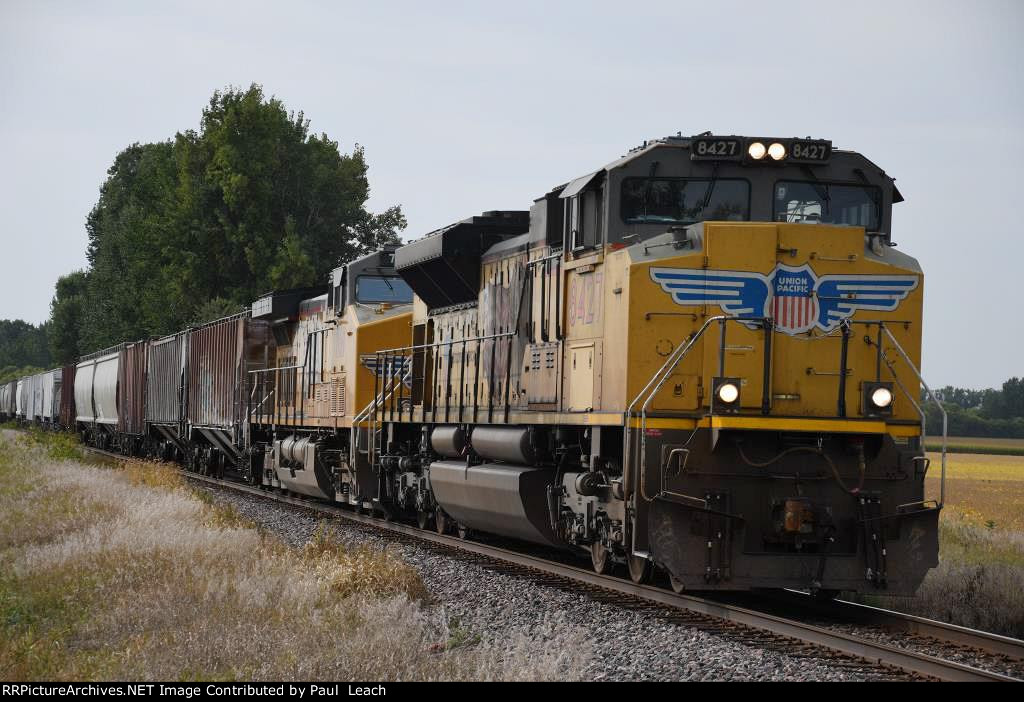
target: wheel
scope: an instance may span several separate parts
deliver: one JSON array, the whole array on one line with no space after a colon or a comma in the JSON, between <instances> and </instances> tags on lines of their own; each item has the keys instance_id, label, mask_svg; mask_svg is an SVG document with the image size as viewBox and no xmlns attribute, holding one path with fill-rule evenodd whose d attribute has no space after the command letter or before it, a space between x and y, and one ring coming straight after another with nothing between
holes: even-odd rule
<instances>
[{"instance_id":1,"label":"wheel","mask_svg":"<svg viewBox=\"0 0 1024 702\"><path fill-rule=\"evenodd\" d=\"M471 534L471 530L463 524L459 523L456 526L456 532L459 539L463 540L467 540Z\"/></svg>"},{"instance_id":2,"label":"wheel","mask_svg":"<svg viewBox=\"0 0 1024 702\"><path fill-rule=\"evenodd\" d=\"M440 535L444 535L448 530L450 525L447 515L439 508L435 510L435 531Z\"/></svg>"},{"instance_id":3,"label":"wheel","mask_svg":"<svg viewBox=\"0 0 1024 702\"><path fill-rule=\"evenodd\" d=\"M676 594L681 594L685 589L684 583L673 575L669 574L669 580L671 588Z\"/></svg>"},{"instance_id":4,"label":"wheel","mask_svg":"<svg viewBox=\"0 0 1024 702\"><path fill-rule=\"evenodd\" d=\"M606 575L610 573L612 569L613 563L608 550L601 542L596 541L591 544L590 549L593 570L599 574Z\"/></svg>"},{"instance_id":5,"label":"wheel","mask_svg":"<svg viewBox=\"0 0 1024 702\"><path fill-rule=\"evenodd\" d=\"M417 524L420 529L425 530L429 528L430 523L431 519L431 513L425 510L417 510Z\"/></svg>"},{"instance_id":6,"label":"wheel","mask_svg":"<svg viewBox=\"0 0 1024 702\"><path fill-rule=\"evenodd\" d=\"M645 584L650 582L653 570L651 562L646 558L630 554L627 558L627 564L631 580L637 584Z\"/></svg>"}]
</instances>

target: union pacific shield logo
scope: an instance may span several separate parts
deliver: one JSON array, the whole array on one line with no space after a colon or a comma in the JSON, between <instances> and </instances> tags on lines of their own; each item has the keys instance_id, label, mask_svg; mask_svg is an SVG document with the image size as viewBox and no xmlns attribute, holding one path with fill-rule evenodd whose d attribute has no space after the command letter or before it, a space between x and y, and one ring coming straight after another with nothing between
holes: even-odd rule
<instances>
[{"instance_id":1,"label":"union pacific shield logo","mask_svg":"<svg viewBox=\"0 0 1024 702\"><path fill-rule=\"evenodd\" d=\"M809 267L793 268L780 264L771 277L770 284L772 295L771 309L776 328L790 334L806 332L816 325L818 314L818 305L814 292L816 280Z\"/></svg>"},{"instance_id":2,"label":"union pacific shield logo","mask_svg":"<svg viewBox=\"0 0 1024 702\"><path fill-rule=\"evenodd\" d=\"M917 287L919 280L916 275L894 275L844 274L817 276L808 264L797 267L780 264L768 275L755 272L651 267L650 276L679 306L717 306L727 315L743 318L770 317L778 330L790 334L803 333L815 328L828 333L859 310L892 311Z\"/></svg>"},{"instance_id":3,"label":"union pacific shield logo","mask_svg":"<svg viewBox=\"0 0 1024 702\"><path fill-rule=\"evenodd\" d=\"M381 356L379 364L377 354L364 354L359 357L361 365L371 372L376 374L378 377L386 379L389 373L393 379L405 374L409 366L408 358L400 356ZM411 377L405 376L403 383L407 387L412 387L412 382Z\"/></svg>"}]
</instances>

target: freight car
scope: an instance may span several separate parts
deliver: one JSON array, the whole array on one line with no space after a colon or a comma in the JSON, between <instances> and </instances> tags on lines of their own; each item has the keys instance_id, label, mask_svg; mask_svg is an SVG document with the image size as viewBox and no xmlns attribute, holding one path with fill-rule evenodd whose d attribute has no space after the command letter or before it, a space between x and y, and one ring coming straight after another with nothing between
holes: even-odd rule
<instances>
[{"instance_id":1,"label":"freight car","mask_svg":"<svg viewBox=\"0 0 1024 702\"><path fill-rule=\"evenodd\" d=\"M76 366L73 374L74 392L61 394L62 407L58 408L59 416L75 418L75 427L86 442L104 449L116 450L128 455L140 455L143 449L145 428L144 419L145 376L148 341L127 342L84 357Z\"/></svg>"},{"instance_id":2,"label":"freight car","mask_svg":"<svg viewBox=\"0 0 1024 702\"><path fill-rule=\"evenodd\" d=\"M17 407L17 390L18 380L13 380L0 385L0 421L8 421L12 420L16 417Z\"/></svg>"},{"instance_id":3,"label":"freight car","mask_svg":"<svg viewBox=\"0 0 1024 702\"><path fill-rule=\"evenodd\" d=\"M227 470L237 471L249 482L255 483L262 457L253 454L248 413L250 394L250 372L269 366L274 353L269 324L264 320L254 319L246 312L188 330L186 371L184 375L186 462L191 469L201 473L222 476Z\"/></svg>"},{"instance_id":4,"label":"freight car","mask_svg":"<svg viewBox=\"0 0 1024 702\"><path fill-rule=\"evenodd\" d=\"M183 331L150 341L146 377L145 416L148 454L167 460L174 459L183 460L189 454L185 424L185 399L184 384L189 332Z\"/></svg>"},{"instance_id":5,"label":"freight car","mask_svg":"<svg viewBox=\"0 0 1024 702\"><path fill-rule=\"evenodd\" d=\"M16 411L15 415L16 419L23 420L26 418L26 409L28 405L28 399L27 394L30 386L25 377L18 380L16 388Z\"/></svg>"},{"instance_id":6,"label":"freight car","mask_svg":"<svg viewBox=\"0 0 1024 702\"><path fill-rule=\"evenodd\" d=\"M85 356L76 364L74 397L76 410L75 419L75 428L86 443L102 449L116 448L117 407L117 381L120 356L120 346L108 349Z\"/></svg>"},{"instance_id":7,"label":"freight car","mask_svg":"<svg viewBox=\"0 0 1024 702\"><path fill-rule=\"evenodd\" d=\"M23 377L0 387L0 416L10 419L17 419L52 429L60 426L60 399L63 373L62 369L55 369Z\"/></svg>"}]
</instances>

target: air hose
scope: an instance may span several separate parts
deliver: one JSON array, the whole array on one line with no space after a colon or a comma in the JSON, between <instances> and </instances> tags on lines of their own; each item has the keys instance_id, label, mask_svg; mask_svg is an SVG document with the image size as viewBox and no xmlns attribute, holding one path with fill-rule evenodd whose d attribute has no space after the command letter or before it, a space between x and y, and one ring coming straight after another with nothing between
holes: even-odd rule
<instances>
[{"instance_id":1,"label":"air hose","mask_svg":"<svg viewBox=\"0 0 1024 702\"><path fill-rule=\"evenodd\" d=\"M856 488L848 488L842 479L833 460L819 448L804 446L794 447L787 449L765 462L756 462L749 459L744 452L741 443L737 441L736 445L740 456L747 465L756 468L767 468L788 455L799 453L810 453L820 456L828 465L837 483L844 492L854 496L858 495L863 487L866 469L863 448L859 454L859 482Z\"/></svg>"}]
</instances>

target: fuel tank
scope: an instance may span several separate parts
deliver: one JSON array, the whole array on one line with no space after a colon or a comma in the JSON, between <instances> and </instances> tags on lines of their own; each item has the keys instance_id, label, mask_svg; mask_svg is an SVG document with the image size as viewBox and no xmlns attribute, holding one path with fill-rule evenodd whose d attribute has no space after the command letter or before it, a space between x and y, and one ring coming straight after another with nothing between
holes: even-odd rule
<instances>
[{"instance_id":1,"label":"fuel tank","mask_svg":"<svg viewBox=\"0 0 1024 702\"><path fill-rule=\"evenodd\" d=\"M437 461L429 465L429 480L436 501L453 519L470 528L547 545L562 545L555 537L551 529L547 501L547 490L554 480L554 471L524 466L488 463L468 467L461 461Z\"/></svg>"},{"instance_id":2,"label":"fuel tank","mask_svg":"<svg viewBox=\"0 0 1024 702\"><path fill-rule=\"evenodd\" d=\"M449 458L459 458L464 455L465 449L467 444L465 431L459 425L447 425L434 428L430 438L432 449L437 453Z\"/></svg>"},{"instance_id":3,"label":"fuel tank","mask_svg":"<svg viewBox=\"0 0 1024 702\"><path fill-rule=\"evenodd\" d=\"M477 426L472 430L471 441L474 451L480 456L486 459L524 465L533 465L537 460L539 452L536 443L537 438L535 430L529 427L491 426Z\"/></svg>"},{"instance_id":4,"label":"fuel tank","mask_svg":"<svg viewBox=\"0 0 1024 702\"><path fill-rule=\"evenodd\" d=\"M308 437L289 436L275 442L273 453L273 467L282 486L288 490L318 498L330 500L334 498L334 489L330 479L325 470L316 462L317 446L315 441Z\"/></svg>"}]
</instances>

